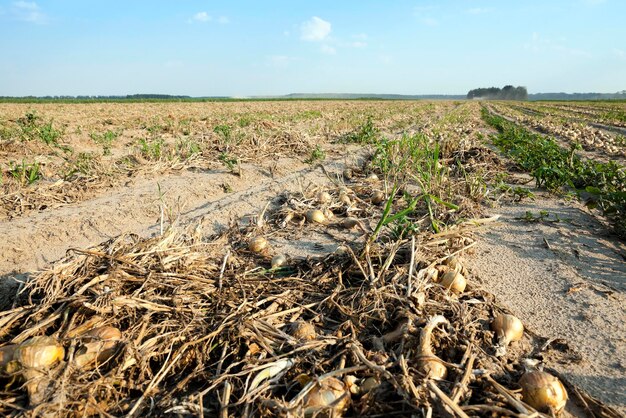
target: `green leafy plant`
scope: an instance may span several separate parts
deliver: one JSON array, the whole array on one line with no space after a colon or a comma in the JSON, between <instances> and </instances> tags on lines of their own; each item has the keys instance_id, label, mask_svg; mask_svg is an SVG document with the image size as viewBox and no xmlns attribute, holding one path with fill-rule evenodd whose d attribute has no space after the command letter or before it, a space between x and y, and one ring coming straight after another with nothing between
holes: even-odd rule
<instances>
[{"instance_id":1,"label":"green leafy plant","mask_svg":"<svg viewBox=\"0 0 626 418\"><path fill-rule=\"evenodd\" d=\"M40 164L37 162L27 163L24 159L19 163L12 161L9 164L9 168L8 173L14 178L22 184L26 184L30 185L34 183L42 177L40 168Z\"/></svg>"},{"instance_id":2,"label":"green leafy plant","mask_svg":"<svg viewBox=\"0 0 626 418\"><path fill-rule=\"evenodd\" d=\"M306 163L311 164L312 164L318 161L322 161L326 158L326 154L324 150L321 148L319 144L317 144L315 148L311 152L310 156L305 161Z\"/></svg>"},{"instance_id":3,"label":"green leafy plant","mask_svg":"<svg viewBox=\"0 0 626 418\"><path fill-rule=\"evenodd\" d=\"M25 141L39 140L48 145L58 145L58 139L62 136L62 132L54 127L52 121L47 122L43 122L36 112L27 112L24 117L18 119L17 123L21 130L21 139Z\"/></svg>"},{"instance_id":4,"label":"green leafy plant","mask_svg":"<svg viewBox=\"0 0 626 418\"><path fill-rule=\"evenodd\" d=\"M161 159L163 150L164 140L159 138L151 140L141 138L139 141L140 149L141 154L146 158L150 160L157 160Z\"/></svg>"},{"instance_id":5,"label":"green leafy plant","mask_svg":"<svg viewBox=\"0 0 626 418\"><path fill-rule=\"evenodd\" d=\"M120 132L116 132L109 130L105 131L107 132L102 133L98 133L94 132L90 133L90 136L93 141L103 147L103 154L106 156L111 154L111 147L113 142L120 136Z\"/></svg>"},{"instance_id":6,"label":"green leafy plant","mask_svg":"<svg viewBox=\"0 0 626 418\"><path fill-rule=\"evenodd\" d=\"M580 195L585 191L588 206L600 208L609 220L620 237L626 238L626 169L613 161L606 163L582 159L574 153L578 148L575 144L568 149L562 148L553 139L529 131L499 116L491 114L484 107L481 114L486 122L498 130L498 134L492 137L494 144L526 170L532 174L538 187L543 187L556 192L574 190Z\"/></svg>"},{"instance_id":7,"label":"green leafy plant","mask_svg":"<svg viewBox=\"0 0 626 418\"><path fill-rule=\"evenodd\" d=\"M214 127L213 132L218 134L222 136L225 141L230 141L231 137L232 129L229 125L223 124Z\"/></svg>"},{"instance_id":8,"label":"green leafy plant","mask_svg":"<svg viewBox=\"0 0 626 418\"><path fill-rule=\"evenodd\" d=\"M378 129L374 126L373 121L371 116L368 116L365 122L353 131L349 133L343 138L343 142L352 143L366 144L375 143L378 139L379 133Z\"/></svg>"},{"instance_id":9,"label":"green leafy plant","mask_svg":"<svg viewBox=\"0 0 626 418\"><path fill-rule=\"evenodd\" d=\"M222 163L225 166L232 172L235 172L238 165L238 159L235 157L225 152L223 152L219 154L218 158Z\"/></svg>"}]
</instances>

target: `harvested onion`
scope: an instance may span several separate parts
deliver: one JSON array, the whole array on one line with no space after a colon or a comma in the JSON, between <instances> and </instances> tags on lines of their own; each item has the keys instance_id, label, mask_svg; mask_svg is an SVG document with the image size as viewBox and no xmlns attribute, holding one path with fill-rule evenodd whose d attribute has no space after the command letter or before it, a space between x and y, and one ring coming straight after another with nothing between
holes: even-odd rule
<instances>
[{"instance_id":1,"label":"harvested onion","mask_svg":"<svg viewBox=\"0 0 626 418\"><path fill-rule=\"evenodd\" d=\"M63 360L65 353L64 349L55 338L46 336L39 336L28 339L15 348L12 364L15 363L26 383L26 387L29 397L29 401L31 405L36 405L40 403L45 399L47 390L51 380L48 376L47 371L56 363Z\"/></svg>"},{"instance_id":2,"label":"harvested onion","mask_svg":"<svg viewBox=\"0 0 626 418\"><path fill-rule=\"evenodd\" d=\"M350 402L350 390L345 383L333 377L330 377L316 383L306 395L303 400L304 417L325 416L340 417L342 413L346 410ZM311 380L310 376L300 375L295 379L303 386L307 385Z\"/></svg>"},{"instance_id":3,"label":"harvested onion","mask_svg":"<svg viewBox=\"0 0 626 418\"><path fill-rule=\"evenodd\" d=\"M509 343L520 340L523 336L524 328L522 322L515 316L507 314L499 314L494 319L491 326L497 336L498 342L496 346L496 356L502 356L506 354L506 348Z\"/></svg>"},{"instance_id":4,"label":"harvested onion","mask_svg":"<svg viewBox=\"0 0 626 418\"><path fill-rule=\"evenodd\" d=\"M524 374L518 383L522 389L522 395L524 402L541 412L553 411L554 413L558 413L565 407L568 398L566 390L560 380L548 373L541 371L529 371Z\"/></svg>"},{"instance_id":5,"label":"harvested onion","mask_svg":"<svg viewBox=\"0 0 626 418\"><path fill-rule=\"evenodd\" d=\"M431 344L432 332L439 325L448 323L447 319L441 315L437 315L432 318L422 330L420 337L420 343L418 355L418 370L429 378L438 380L446 378L447 372L446 367L440 359L433 353Z\"/></svg>"},{"instance_id":6,"label":"harvested onion","mask_svg":"<svg viewBox=\"0 0 626 418\"><path fill-rule=\"evenodd\" d=\"M307 211L305 216L307 221L311 223L324 223L326 219L325 215L324 214L321 210L311 210Z\"/></svg>"},{"instance_id":7,"label":"harvested onion","mask_svg":"<svg viewBox=\"0 0 626 418\"><path fill-rule=\"evenodd\" d=\"M263 237L260 236L252 238L249 242L248 245L249 250L255 253L260 253L265 250L268 244L267 240Z\"/></svg>"},{"instance_id":8,"label":"harvested onion","mask_svg":"<svg viewBox=\"0 0 626 418\"><path fill-rule=\"evenodd\" d=\"M349 168L347 168L343 170L343 177L346 179L352 179L353 175L353 173L351 169Z\"/></svg>"},{"instance_id":9,"label":"harvested onion","mask_svg":"<svg viewBox=\"0 0 626 418\"><path fill-rule=\"evenodd\" d=\"M460 258L456 256L451 256L445 260L445 264L450 267L450 269L456 272L461 273L463 269L463 267Z\"/></svg>"},{"instance_id":10,"label":"harvested onion","mask_svg":"<svg viewBox=\"0 0 626 418\"><path fill-rule=\"evenodd\" d=\"M467 281L461 273L453 271L448 271L450 272L445 273L441 279L441 285L448 289L457 294L463 293L466 287Z\"/></svg>"},{"instance_id":11,"label":"harvested onion","mask_svg":"<svg viewBox=\"0 0 626 418\"><path fill-rule=\"evenodd\" d=\"M377 205L381 203L385 200L385 196L383 192L381 191L374 191L372 194L371 199L371 203L375 205Z\"/></svg>"},{"instance_id":12,"label":"harvested onion","mask_svg":"<svg viewBox=\"0 0 626 418\"><path fill-rule=\"evenodd\" d=\"M284 254L281 254L274 256L271 261L271 269L275 269L279 268L283 266L287 263L287 258Z\"/></svg>"},{"instance_id":13,"label":"harvested onion","mask_svg":"<svg viewBox=\"0 0 626 418\"><path fill-rule=\"evenodd\" d=\"M365 180L368 182L372 183L377 182L379 181L379 177L374 173L372 173L368 175Z\"/></svg>"},{"instance_id":14,"label":"harvested onion","mask_svg":"<svg viewBox=\"0 0 626 418\"><path fill-rule=\"evenodd\" d=\"M77 352L74 358L77 366L80 368L84 368L108 361L116 353L119 343L122 338L121 331L117 328L110 326L102 326L93 329L82 335L84 341L83 345Z\"/></svg>"},{"instance_id":15,"label":"harvested onion","mask_svg":"<svg viewBox=\"0 0 626 418\"><path fill-rule=\"evenodd\" d=\"M314 325L309 322L301 321L296 321L291 324L290 335L295 338L299 340L312 340L316 338L316 330Z\"/></svg>"},{"instance_id":16,"label":"harvested onion","mask_svg":"<svg viewBox=\"0 0 626 418\"><path fill-rule=\"evenodd\" d=\"M324 191L319 191L316 196L316 200L321 204L325 204L331 202L332 198L332 197L328 192Z\"/></svg>"},{"instance_id":17,"label":"harvested onion","mask_svg":"<svg viewBox=\"0 0 626 418\"><path fill-rule=\"evenodd\" d=\"M351 229L359 225L359 220L355 218L351 217L347 217L341 221L341 226L346 229Z\"/></svg>"}]
</instances>

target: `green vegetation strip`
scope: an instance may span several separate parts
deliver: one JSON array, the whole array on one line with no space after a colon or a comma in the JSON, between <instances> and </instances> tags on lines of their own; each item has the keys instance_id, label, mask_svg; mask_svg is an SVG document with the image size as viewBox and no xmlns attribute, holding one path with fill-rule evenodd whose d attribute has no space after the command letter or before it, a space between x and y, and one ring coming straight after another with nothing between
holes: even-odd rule
<instances>
[{"instance_id":1,"label":"green vegetation strip","mask_svg":"<svg viewBox=\"0 0 626 418\"><path fill-rule=\"evenodd\" d=\"M624 167L614 162L604 163L581 158L575 154L580 145L575 144L568 150L560 146L551 138L536 134L501 117L490 113L487 109L483 107L482 112L483 120L499 131L498 135L492 137L494 144L526 170L531 173L539 187L544 187L552 191L559 191L568 188L576 190L580 197L582 191L587 193L587 205L600 208L612 224L619 237L626 239L626 171Z\"/></svg>"}]
</instances>

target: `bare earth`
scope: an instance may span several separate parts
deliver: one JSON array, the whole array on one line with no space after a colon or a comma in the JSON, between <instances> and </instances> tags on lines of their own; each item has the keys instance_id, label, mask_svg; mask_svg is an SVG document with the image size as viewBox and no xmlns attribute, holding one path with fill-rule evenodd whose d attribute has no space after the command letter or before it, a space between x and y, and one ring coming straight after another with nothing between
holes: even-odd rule
<instances>
[{"instance_id":1,"label":"bare earth","mask_svg":"<svg viewBox=\"0 0 626 418\"><path fill-rule=\"evenodd\" d=\"M536 200L494 209L494 213L502 214L501 223L481 235L475 256L467 258L471 269L481 280L484 288L495 294L498 301L519 317L532 332L568 345L573 352L573 360L563 364L551 364L554 368L594 396L626 413L626 296L626 245L607 236L605 227L599 223L578 202L565 202L537 194ZM536 216L541 209L549 212L549 221L560 217L560 222L530 222L519 219L529 210Z\"/></svg>"}]
</instances>

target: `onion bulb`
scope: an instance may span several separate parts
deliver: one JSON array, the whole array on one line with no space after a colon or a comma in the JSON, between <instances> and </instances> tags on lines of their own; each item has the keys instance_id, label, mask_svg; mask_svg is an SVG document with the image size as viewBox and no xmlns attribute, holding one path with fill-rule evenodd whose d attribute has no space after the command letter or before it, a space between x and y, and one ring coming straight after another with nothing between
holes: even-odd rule
<instances>
[{"instance_id":1,"label":"onion bulb","mask_svg":"<svg viewBox=\"0 0 626 418\"><path fill-rule=\"evenodd\" d=\"M351 169L349 168L345 168L343 171L343 177L346 179L352 179L353 175L353 173Z\"/></svg>"},{"instance_id":2,"label":"onion bulb","mask_svg":"<svg viewBox=\"0 0 626 418\"><path fill-rule=\"evenodd\" d=\"M344 204L349 206L350 205L353 203L347 193L340 193L339 197L339 201Z\"/></svg>"},{"instance_id":3,"label":"onion bulb","mask_svg":"<svg viewBox=\"0 0 626 418\"><path fill-rule=\"evenodd\" d=\"M445 260L445 264L450 267L450 269L456 272L461 273L463 269L463 267L460 258L456 256L451 256Z\"/></svg>"},{"instance_id":4,"label":"onion bulb","mask_svg":"<svg viewBox=\"0 0 626 418\"><path fill-rule=\"evenodd\" d=\"M340 417L347 408L350 402L350 391L342 381L334 377L330 377L316 383L306 395L303 400L304 417L325 416ZM300 375L295 379L303 386L307 385L311 380L310 376Z\"/></svg>"},{"instance_id":5,"label":"onion bulb","mask_svg":"<svg viewBox=\"0 0 626 418\"><path fill-rule=\"evenodd\" d=\"M263 252L266 248L268 244L267 240L263 237L259 236L253 238L249 241L248 246L249 250L255 253L259 253Z\"/></svg>"},{"instance_id":6,"label":"onion bulb","mask_svg":"<svg viewBox=\"0 0 626 418\"><path fill-rule=\"evenodd\" d=\"M284 254L281 254L274 256L271 261L271 269L275 269L279 268L283 266L287 263L287 258Z\"/></svg>"},{"instance_id":7,"label":"onion bulb","mask_svg":"<svg viewBox=\"0 0 626 418\"><path fill-rule=\"evenodd\" d=\"M418 355L418 370L429 378L438 380L446 378L447 372L446 367L440 359L434 355L431 344L432 332L440 324L448 323L447 319L441 315L437 315L432 318L422 330L420 337L420 343Z\"/></svg>"},{"instance_id":8,"label":"onion bulb","mask_svg":"<svg viewBox=\"0 0 626 418\"><path fill-rule=\"evenodd\" d=\"M496 347L496 356L502 356L506 354L506 348L509 343L517 341L523 337L524 329L522 322L515 316L507 314L500 314L496 316L491 324L491 327L495 333L498 340Z\"/></svg>"},{"instance_id":9,"label":"onion bulb","mask_svg":"<svg viewBox=\"0 0 626 418\"><path fill-rule=\"evenodd\" d=\"M86 368L93 365L105 362L114 356L117 350L119 342L122 338L121 331L117 328L110 326L102 326L93 329L82 335L84 343L82 347L77 352L74 358L77 366L80 368Z\"/></svg>"},{"instance_id":10,"label":"onion bulb","mask_svg":"<svg viewBox=\"0 0 626 418\"><path fill-rule=\"evenodd\" d=\"M307 211L305 216L307 221L311 223L324 223L326 219L325 215L324 214L321 210L311 210Z\"/></svg>"},{"instance_id":11,"label":"onion bulb","mask_svg":"<svg viewBox=\"0 0 626 418\"><path fill-rule=\"evenodd\" d=\"M296 339L301 340L314 340L316 337L316 330L314 325L309 322L301 321L296 321L291 324L290 335Z\"/></svg>"},{"instance_id":12,"label":"onion bulb","mask_svg":"<svg viewBox=\"0 0 626 418\"><path fill-rule=\"evenodd\" d=\"M319 191L316 196L316 200L321 204L325 204L331 202L332 198L332 197L328 192L324 191Z\"/></svg>"},{"instance_id":13,"label":"onion bulb","mask_svg":"<svg viewBox=\"0 0 626 418\"><path fill-rule=\"evenodd\" d=\"M368 182L372 183L377 182L379 181L379 177L374 173L372 173L368 175L365 180Z\"/></svg>"},{"instance_id":14,"label":"onion bulb","mask_svg":"<svg viewBox=\"0 0 626 418\"><path fill-rule=\"evenodd\" d=\"M359 220L355 218L351 217L347 217L341 221L341 226L346 229L352 229L358 225L359 224Z\"/></svg>"},{"instance_id":15,"label":"onion bulb","mask_svg":"<svg viewBox=\"0 0 626 418\"><path fill-rule=\"evenodd\" d=\"M371 203L375 205L379 205L381 203L385 200L385 196L383 192L377 190L372 193L371 199Z\"/></svg>"},{"instance_id":16,"label":"onion bulb","mask_svg":"<svg viewBox=\"0 0 626 418\"><path fill-rule=\"evenodd\" d=\"M29 339L20 344L15 350L12 358L19 368L22 376L26 382L26 387L29 397L29 401L31 405L36 405L42 402L45 398L47 389L51 381L47 372L52 366L58 362L63 360L65 353L63 346L59 344L55 338L46 336L37 336Z\"/></svg>"},{"instance_id":17,"label":"onion bulb","mask_svg":"<svg viewBox=\"0 0 626 418\"><path fill-rule=\"evenodd\" d=\"M466 280L462 274L458 272L452 271L448 271L450 272L445 273L441 279L441 285L448 289L457 294L463 293L466 287Z\"/></svg>"},{"instance_id":18,"label":"onion bulb","mask_svg":"<svg viewBox=\"0 0 626 418\"><path fill-rule=\"evenodd\" d=\"M553 411L558 414L565 406L568 398L566 390L560 380L548 373L541 371L529 371L524 374L518 383L522 389L522 396L524 402L541 412Z\"/></svg>"}]
</instances>

